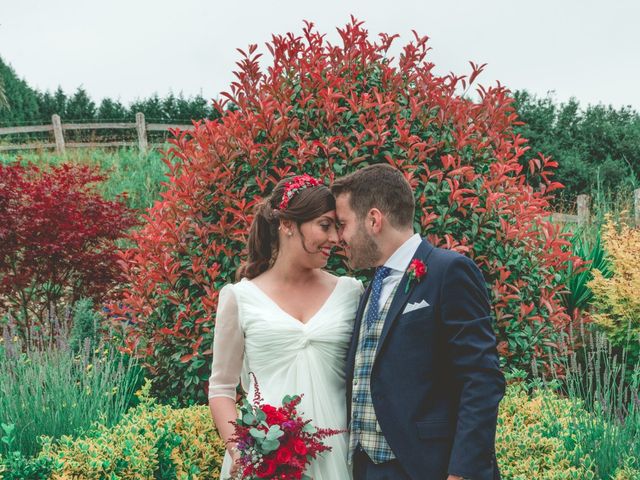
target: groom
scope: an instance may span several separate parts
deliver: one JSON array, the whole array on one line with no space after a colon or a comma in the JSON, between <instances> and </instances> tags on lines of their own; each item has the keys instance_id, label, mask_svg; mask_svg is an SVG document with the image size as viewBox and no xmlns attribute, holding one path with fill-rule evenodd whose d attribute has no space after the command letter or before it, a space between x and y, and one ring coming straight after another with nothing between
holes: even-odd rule
<instances>
[{"instance_id":1,"label":"groom","mask_svg":"<svg viewBox=\"0 0 640 480\"><path fill-rule=\"evenodd\" d=\"M504 393L505 383L499 365L486 288L482 274L472 260L452 251L436 248L413 232L414 200L410 186L401 172L388 165L379 164L366 167L336 181L333 186L340 237L352 267L357 269L377 267L373 280L360 301L347 362L347 398L351 432L349 456L354 468L354 480L452 480L456 479L493 480L500 478L495 456L495 439L498 405Z\"/></svg>"}]
</instances>

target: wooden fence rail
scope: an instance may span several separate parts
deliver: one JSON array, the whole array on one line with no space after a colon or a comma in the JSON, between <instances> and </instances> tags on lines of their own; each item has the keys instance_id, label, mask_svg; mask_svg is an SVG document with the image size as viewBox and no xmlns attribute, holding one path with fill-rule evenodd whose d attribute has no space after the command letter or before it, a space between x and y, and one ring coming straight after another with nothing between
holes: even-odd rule
<instances>
[{"instance_id":1,"label":"wooden fence rail","mask_svg":"<svg viewBox=\"0 0 640 480\"><path fill-rule=\"evenodd\" d=\"M0 145L0 151L7 151L46 148L55 148L58 154L63 154L66 148L99 147L117 147L136 146L144 152L148 149L147 131L165 131L171 128L179 128L183 130L193 129L193 125L151 123L147 124L143 113L136 113L136 122L88 123L62 123L60 116L56 114L52 115L52 123L47 125L8 127L0 128L0 136L41 132L53 132L55 143L37 143L13 145ZM103 130L105 129L135 129L137 133L137 142L65 142L64 132L70 130Z\"/></svg>"},{"instance_id":2,"label":"wooden fence rail","mask_svg":"<svg viewBox=\"0 0 640 480\"><path fill-rule=\"evenodd\" d=\"M142 151L146 151L148 147L147 131L165 131L171 128L178 128L184 130L192 129L193 125L146 123L144 113L136 113L136 122L88 123L62 123L58 114L52 115L52 123L47 125L8 127L0 128L0 136L5 135L53 131L55 143L39 143L15 145L0 145L0 151L45 148L55 148L58 153L63 154L66 148L99 147L118 147L137 146ZM105 142L65 142L64 132L68 130L99 130L102 129L136 129L138 142L119 141ZM577 195L577 215L561 213L551 213L551 220L563 223L571 223L586 224L591 220L590 203L590 197L586 195ZM640 189L635 189L634 194L634 218L636 226L640 226Z\"/></svg>"},{"instance_id":3,"label":"wooden fence rail","mask_svg":"<svg viewBox=\"0 0 640 480\"><path fill-rule=\"evenodd\" d=\"M551 220L560 223L576 223L582 225L589 223L591 221L590 196L585 194L577 196L577 215L553 212L551 215ZM640 227L640 188L633 191L633 216L635 223L635 225Z\"/></svg>"}]
</instances>

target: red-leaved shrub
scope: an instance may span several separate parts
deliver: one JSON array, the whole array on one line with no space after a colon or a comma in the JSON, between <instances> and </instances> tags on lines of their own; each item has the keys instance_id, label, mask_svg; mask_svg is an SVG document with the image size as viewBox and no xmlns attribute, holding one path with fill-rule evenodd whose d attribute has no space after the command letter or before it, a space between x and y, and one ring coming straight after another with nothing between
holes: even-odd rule
<instances>
[{"instance_id":1,"label":"red-leaved shrub","mask_svg":"<svg viewBox=\"0 0 640 480\"><path fill-rule=\"evenodd\" d=\"M107 201L94 191L91 185L104 179L94 168L66 163L43 171L31 163L25 166L15 163L8 165L0 165L0 311L10 309L19 322L20 332L26 337L30 328L45 326L48 310L58 308L61 303L70 304L81 297L89 297L100 301L117 279L122 279L117 260L115 240L124 237L127 230L137 222L134 214L118 201Z\"/></svg>"},{"instance_id":2,"label":"red-leaved shrub","mask_svg":"<svg viewBox=\"0 0 640 480\"><path fill-rule=\"evenodd\" d=\"M132 237L136 245L121 256L130 287L123 293L121 309L114 305L114 315L131 323L125 346L141 355L154 373L157 391L182 401L204 400L204 386L209 370L217 292L223 284L232 281L241 260L254 205L285 175L305 172L329 181L367 164L387 162L402 170L414 188L418 204L414 227L436 245L466 253L482 267L492 297L500 352L507 364L529 369L534 361L541 370L547 366L547 352L560 347L571 319L560 304L560 274L572 259L558 227L544 220L551 192L561 186L550 179L556 163L542 156L523 164L526 140L512 132L517 119L508 90L500 85L489 88L478 87L476 101L465 94L483 68L472 63L470 76L436 75L428 58L427 37L418 37L404 46L397 62L387 55L395 36L383 34L374 42L360 22L353 20L340 32L341 45L332 45L308 23L301 35L274 36L267 46L271 58L266 69L261 69L255 44L244 52L230 90L215 106L224 115L219 120L198 122L193 132L174 132L170 184L162 200L148 212L146 226ZM329 263L334 272L345 273L341 258Z\"/></svg>"}]
</instances>

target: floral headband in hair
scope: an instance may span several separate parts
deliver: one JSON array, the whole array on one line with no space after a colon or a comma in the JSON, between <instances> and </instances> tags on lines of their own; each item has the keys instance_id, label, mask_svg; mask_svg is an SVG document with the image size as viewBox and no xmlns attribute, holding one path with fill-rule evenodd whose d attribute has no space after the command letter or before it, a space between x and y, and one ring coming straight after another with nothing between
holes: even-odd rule
<instances>
[{"instance_id":1,"label":"floral headband in hair","mask_svg":"<svg viewBox=\"0 0 640 480\"><path fill-rule=\"evenodd\" d=\"M295 194L306 188L321 185L321 182L307 174L296 176L290 181L285 184L285 188L281 202L279 206L279 210L284 210L288 207L288 203Z\"/></svg>"}]
</instances>

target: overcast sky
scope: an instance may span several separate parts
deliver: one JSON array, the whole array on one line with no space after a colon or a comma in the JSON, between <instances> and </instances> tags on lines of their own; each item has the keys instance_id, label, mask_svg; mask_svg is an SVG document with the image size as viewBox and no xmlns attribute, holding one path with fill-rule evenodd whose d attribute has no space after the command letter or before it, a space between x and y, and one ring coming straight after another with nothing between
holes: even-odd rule
<instances>
[{"instance_id":1,"label":"overcast sky","mask_svg":"<svg viewBox=\"0 0 640 480\"><path fill-rule=\"evenodd\" d=\"M489 65L478 81L488 86L498 80L512 89L526 89L539 95L554 90L556 99L563 101L574 95L581 103L602 103L616 106L629 105L640 111L640 0L540 0L536 1L490 0L357 1L337 0L295 1L257 0L230 2L207 0L0 0L0 56L35 88L52 91L59 85L69 93L82 85L96 101L104 97L120 98L124 103L156 93L164 95L171 91L188 95L200 93L210 99L227 89L240 54L235 50L256 42L266 54L264 44L273 33L302 32L303 19L313 21L321 32L327 32L329 41L339 43L335 28L346 25L351 14L362 20L372 35L382 32L402 34L398 44L411 40L412 29L431 38L431 58L439 72L467 73L469 60Z\"/></svg>"}]
</instances>

